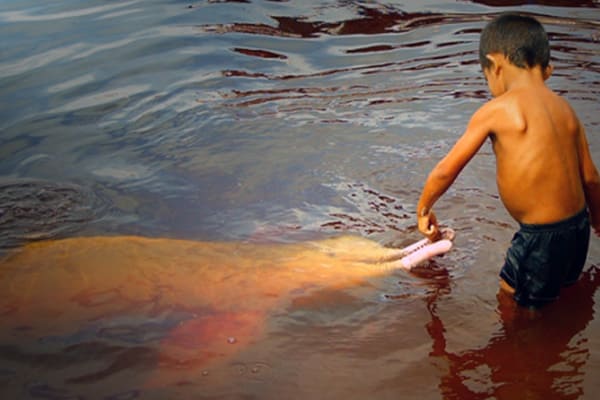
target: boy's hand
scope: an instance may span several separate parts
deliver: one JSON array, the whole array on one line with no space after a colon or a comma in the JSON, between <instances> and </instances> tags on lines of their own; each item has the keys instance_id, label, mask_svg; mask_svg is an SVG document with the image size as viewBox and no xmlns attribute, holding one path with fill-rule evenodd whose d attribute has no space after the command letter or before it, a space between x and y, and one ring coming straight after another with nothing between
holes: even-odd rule
<instances>
[{"instance_id":1,"label":"boy's hand","mask_svg":"<svg viewBox=\"0 0 600 400\"><path fill-rule=\"evenodd\" d=\"M433 242L439 240L441 237L441 233L438 224L437 219L433 211L429 211L424 215L418 215L418 228L421 233L426 236L429 240Z\"/></svg>"}]
</instances>

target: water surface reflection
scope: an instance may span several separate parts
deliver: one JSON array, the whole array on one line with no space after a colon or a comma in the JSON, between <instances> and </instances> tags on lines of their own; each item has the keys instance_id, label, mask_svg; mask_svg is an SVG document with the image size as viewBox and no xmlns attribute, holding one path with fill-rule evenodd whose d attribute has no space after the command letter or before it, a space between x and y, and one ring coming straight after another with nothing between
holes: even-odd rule
<instances>
[{"instance_id":1,"label":"water surface reflection","mask_svg":"<svg viewBox=\"0 0 600 400\"><path fill-rule=\"evenodd\" d=\"M521 398L543 398L578 399L584 395L583 381L585 376L584 367L590 356L590 347L584 331L594 316L594 296L600 283L600 270L595 265L582 273L580 281L562 291L560 301L538 310L519 308L505 292L498 292L498 312L500 327L480 349L449 351L448 338L453 336L452 329L446 326L436 309L436 304L441 295L447 295L450 291L448 282L443 282L427 300L427 308L432 319L425 328L434 342L430 353L431 361L441 370L440 393L446 398L456 399Z\"/></svg>"},{"instance_id":2,"label":"water surface reflection","mask_svg":"<svg viewBox=\"0 0 600 400\"><path fill-rule=\"evenodd\" d=\"M37 293L94 311L117 304L127 316L90 321L79 315L64 336L49 334L60 312L30 316L12 334L2 331L0 382L33 398L132 398L150 396L140 385L157 361L173 378L190 366L193 378L151 393L157 398L206 396L250 398L398 398L438 399L442 396L513 397L522 376L549 387L543 394L587 397L598 380L600 328L595 318L595 267L578 287L585 300L565 295L564 307L530 316L505 310L496 298L497 272L515 227L497 197L493 152L485 145L438 207L444 222L458 231L455 249L448 256L411 273L397 273L339 288L300 287L283 296L284 279L275 292L288 301L259 316L239 312L255 298L240 294L257 289L235 268L260 259L252 268L273 264L277 246L300 246L326 236L347 234L398 247L415 240L414 208L426 174L462 132L472 112L489 96L477 59L478 32L492 16L512 8L538 17L550 33L555 73L548 84L568 98L588 130L593 158L600 158L598 99L600 95L599 4L594 1L340 1L198 1L132 0L124 2L0 1L0 247L8 251L31 242L68 237L129 235L184 239L204 243L227 242L226 253L216 252L193 265L221 280L191 279L175 260L192 256L169 242L159 264L144 258L160 250L158 245L137 246L129 259L113 247L100 249L98 260L68 253L59 256L80 261L65 273L78 295L64 299L59 280L35 281L45 289ZM229 359L205 372L198 364L198 341L217 331L215 321L244 324L247 317L265 334L236 354L236 342L218 344ZM101 292L83 290L87 277L75 272L88 265L93 279L105 278L113 259L120 267L113 275L130 273L132 278ZM232 308L220 314L200 300L200 290L212 290L210 295ZM171 314L152 307L167 298L173 292ZM589 264L596 264L600 256L599 242L591 243ZM21 342L39 323L40 342ZM161 359L160 342L182 357ZM237 245L252 254L233 266ZM41 263L19 264L24 278ZM526 358L530 348L543 360L537 367ZM255 296L275 305L272 290ZM170 271L160 279L150 273L153 267ZM4 317L16 312L12 303L0 309ZM131 282L148 279L147 293ZM511 345L520 342L530 346L519 354ZM530 374L504 352L531 368ZM271 251L256 255L265 244ZM137 256L146 261L131 267Z\"/></svg>"}]
</instances>

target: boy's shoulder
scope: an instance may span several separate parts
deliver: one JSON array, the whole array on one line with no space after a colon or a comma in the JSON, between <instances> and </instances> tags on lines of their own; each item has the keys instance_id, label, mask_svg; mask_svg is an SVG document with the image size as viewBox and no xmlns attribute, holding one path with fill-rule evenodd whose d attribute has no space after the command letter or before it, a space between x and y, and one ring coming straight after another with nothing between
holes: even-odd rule
<instances>
[{"instance_id":1,"label":"boy's shoulder","mask_svg":"<svg viewBox=\"0 0 600 400\"><path fill-rule=\"evenodd\" d=\"M490 134L497 133L508 129L512 131L525 129L526 123L525 124L527 111L523 101L525 97L523 93L517 93L512 91L508 91L500 96L491 99L485 103L476 111L471 120L471 124L482 125L488 130Z\"/></svg>"},{"instance_id":2,"label":"boy's shoulder","mask_svg":"<svg viewBox=\"0 0 600 400\"><path fill-rule=\"evenodd\" d=\"M529 129L533 125L539 126L541 116L547 116L553 125L558 125L560 131L575 132L580 129L580 123L575 112L567 100L547 87L524 87L508 91L503 94L488 101L477 112L479 120L486 121L490 124L490 133L499 133L503 131L516 132L523 132Z\"/></svg>"}]
</instances>

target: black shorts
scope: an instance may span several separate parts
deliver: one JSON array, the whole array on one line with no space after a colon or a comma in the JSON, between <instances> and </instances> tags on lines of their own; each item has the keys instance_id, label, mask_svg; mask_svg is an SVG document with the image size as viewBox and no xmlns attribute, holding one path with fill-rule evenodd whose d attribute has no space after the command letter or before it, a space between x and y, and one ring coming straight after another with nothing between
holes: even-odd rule
<instances>
[{"instance_id":1,"label":"black shorts","mask_svg":"<svg viewBox=\"0 0 600 400\"><path fill-rule=\"evenodd\" d=\"M521 305L528 306L538 306L554 300L558 297L561 287L573 284L578 279L586 260L590 235L590 227L587 208L571 217L555 223L539 225L527 224L520 224L520 229L514 236L506 255L505 263L499 276L515 289L514 299Z\"/></svg>"}]
</instances>

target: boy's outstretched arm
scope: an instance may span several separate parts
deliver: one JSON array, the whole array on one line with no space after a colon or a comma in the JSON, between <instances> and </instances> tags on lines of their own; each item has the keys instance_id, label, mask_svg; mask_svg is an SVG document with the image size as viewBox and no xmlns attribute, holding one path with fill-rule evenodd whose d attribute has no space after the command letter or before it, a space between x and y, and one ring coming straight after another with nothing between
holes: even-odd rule
<instances>
[{"instance_id":1,"label":"boy's outstretched arm","mask_svg":"<svg viewBox=\"0 0 600 400\"><path fill-rule=\"evenodd\" d=\"M579 152L580 172L587 205L590 214L591 224L596 235L600 237L600 176L590 154L587 140L584 129L580 123L579 132Z\"/></svg>"},{"instance_id":2,"label":"boy's outstretched arm","mask_svg":"<svg viewBox=\"0 0 600 400\"><path fill-rule=\"evenodd\" d=\"M450 151L431 171L426 181L417 206L417 218L418 228L421 233L433 241L439 239L440 234L436 217L432 210L433 205L446 191L451 185L464 167L476 153L489 135L493 121L495 117L492 112L493 108L488 102L474 114L465 131Z\"/></svg>"}]
</instances>

